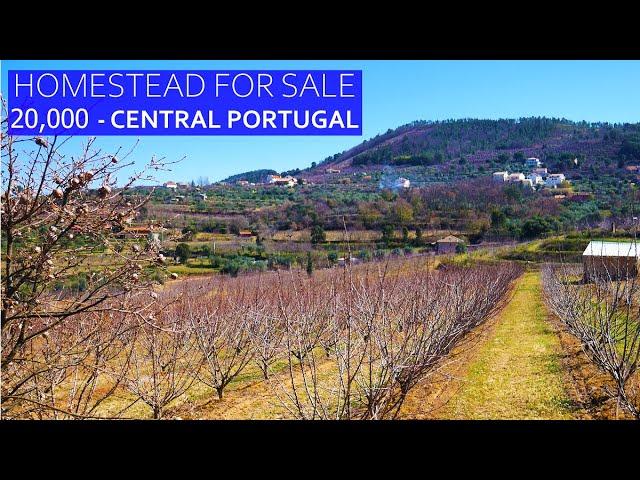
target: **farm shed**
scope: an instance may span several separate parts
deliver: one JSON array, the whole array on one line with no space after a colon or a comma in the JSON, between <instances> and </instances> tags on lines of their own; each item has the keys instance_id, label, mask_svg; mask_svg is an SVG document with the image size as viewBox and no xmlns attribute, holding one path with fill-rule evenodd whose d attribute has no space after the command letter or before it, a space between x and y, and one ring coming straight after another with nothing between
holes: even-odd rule
<instances>
[{"instance_id":1,"label":"farm shed","mask_svg":"<svg viewBox=\"0 0 640 480\"><path fill-rule=\"evenodd\" d=\"M583 253L584 280L589 281L595 278L609 278L613 279L622 278L629 276L637 276L638 272L639 250L636 242L602 241L591 241L588 245Z\"/></svg>"},{"instance_id":2,"label":"farm shed","mask_svg":"<svg viewBox=\"0 0 640 480\"><path fill-rule=\"evenodd\" d=\"M460 244L464 244L464 241L452 235L450 235L437 241L436 244L437 253L440 254L456 253L457 247Z\"/></svg>"}]
</instances>

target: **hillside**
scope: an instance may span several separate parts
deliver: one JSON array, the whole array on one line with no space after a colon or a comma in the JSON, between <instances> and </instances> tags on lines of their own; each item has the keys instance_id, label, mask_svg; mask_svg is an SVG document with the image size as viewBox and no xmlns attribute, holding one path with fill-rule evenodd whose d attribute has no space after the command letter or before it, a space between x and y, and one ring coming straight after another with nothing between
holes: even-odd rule
<instances>
[{"instance_id":1,"label":"hillside","mask_svg":"<svg viewBox=\"0 0 640 480\"><path fill-rule=\"evenodd\" d=\"M551 171L572 170L576 173L609 172L640 162L640 124L618 124L575 122L552 118L524 118L499 120L455 120L440 122L415 121L367 140L347 151L329 157L314 167L301 172L302 176L319 183L335 178L336 173L326 173L327 169L340 170L342 174L363 171L377 171L390 167L414 181L420 182L447 181L476 176L494 169L517 167L525 157L534 156L540 158ZM578 166L573 160L578 158Z\"/></svg>"},{"instance_id":2,"label":"hillside","mask_svg":"<svg viewBox=\"0 0 640 480\"><path fill-rule=\"evenodd\" d=\"M274 175L278 173L274 170L266 169L260 169L230 176L221 181L228 183L232 183L240 180L244 180L253 183L258 183L264 181L264 178L269 175Z\"/></svg>"}]
</instances>

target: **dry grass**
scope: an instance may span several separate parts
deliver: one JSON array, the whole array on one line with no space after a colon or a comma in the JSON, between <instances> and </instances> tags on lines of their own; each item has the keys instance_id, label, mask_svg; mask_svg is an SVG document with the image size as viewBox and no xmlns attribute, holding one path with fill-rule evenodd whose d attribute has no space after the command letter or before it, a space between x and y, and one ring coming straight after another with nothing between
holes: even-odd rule
<instances>
[{"instance_id":1,"label":"dry grass","mask_svg":"<svg viewBox=\"0 0 640 480\"><path fill-rule=\"evenodd\" d=\"M286 362L282 361L272 366L273 371L269 380L264 380L261 371L252 363L225 389L223 399L218 399L216 391L200 382L195 382L189 390L167 407L164 418L199 419L223 419L227 420L240 419L251 420L268 419L289 419L294 418L285 408L275 392L280 382L287 384L289 372ZM119 394L111 398L100 408L99 413L105 415L113 414L132 402L134 397L119 388ZM152 413L150 408L139 401L125 413L125 418L150 419ZM329 361L319 364L319 372L329 376L333 371L333 364ZM294 373L297 385L300 386L300 375Z\"/></svg>"},{"instance_id":2,"label":"dry grass","mask_svg":"<svg viewBox=\"0 0 640 480\"><path fill-rule=\"evenodd\" d=\"M491 328L476 332L476 346L463 353L455 366L448 368L438 382L433 381L417 388L407 405L409 409L404 418L487 419L571 419L577 417L576 411L577 407L567 392L561 361L562 351L559 339L547 321L548 313L542 299L539 272L528 272L517 282L513 298L498 316Z\"/></svg>"}]
</instances>

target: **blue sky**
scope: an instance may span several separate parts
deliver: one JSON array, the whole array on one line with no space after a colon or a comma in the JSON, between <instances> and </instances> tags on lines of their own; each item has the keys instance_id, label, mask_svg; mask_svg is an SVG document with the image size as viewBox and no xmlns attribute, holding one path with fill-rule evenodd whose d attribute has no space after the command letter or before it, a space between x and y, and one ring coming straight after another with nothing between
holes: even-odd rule
<instances>
[{"instance_id":1,"label":"blue sky","mask_svg":"<svg viewBox=\"0 0 640 480\"><path fill-rule=\"evenodd\" d=\"M141 69L359 69L363 70L363 136L297 137L141 137L134 157L141 163L155 154L171 160L187 156L172 172L162 172L157 175L159 181L169 180L188 181L204 175L214 182L234 173L261 168L271 168L281 171L298 167L302 168L355 145L368 138L414 120L441 120L455 118L514 118L526 116L554 116L576 120L622 122L640 122L640 61L3 61L1 65L3 94L9 69ZM138 137L100 137L98 145L106 150L133 145Z\"/></svg>"}]
</instances>

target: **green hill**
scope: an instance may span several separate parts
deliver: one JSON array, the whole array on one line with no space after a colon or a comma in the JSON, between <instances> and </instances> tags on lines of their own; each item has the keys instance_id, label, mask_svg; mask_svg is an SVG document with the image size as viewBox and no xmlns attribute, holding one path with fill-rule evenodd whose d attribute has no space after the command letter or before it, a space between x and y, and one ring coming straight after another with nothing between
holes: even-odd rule
<instances>
[{"instance_id":1,"label":"green hill","mask_svg":"<svg viewBox=\"0 0 640 480\"><path fill-rule=\"evenodd\" d=\"M224 179L223 182L229 183L233 183L237 181L244 180L253 183L259 183L264 181L265 177L269 175L276 175L279 173L274 170L268 169L261 169L233 175Z\"/></svg>"}]
</instances>

